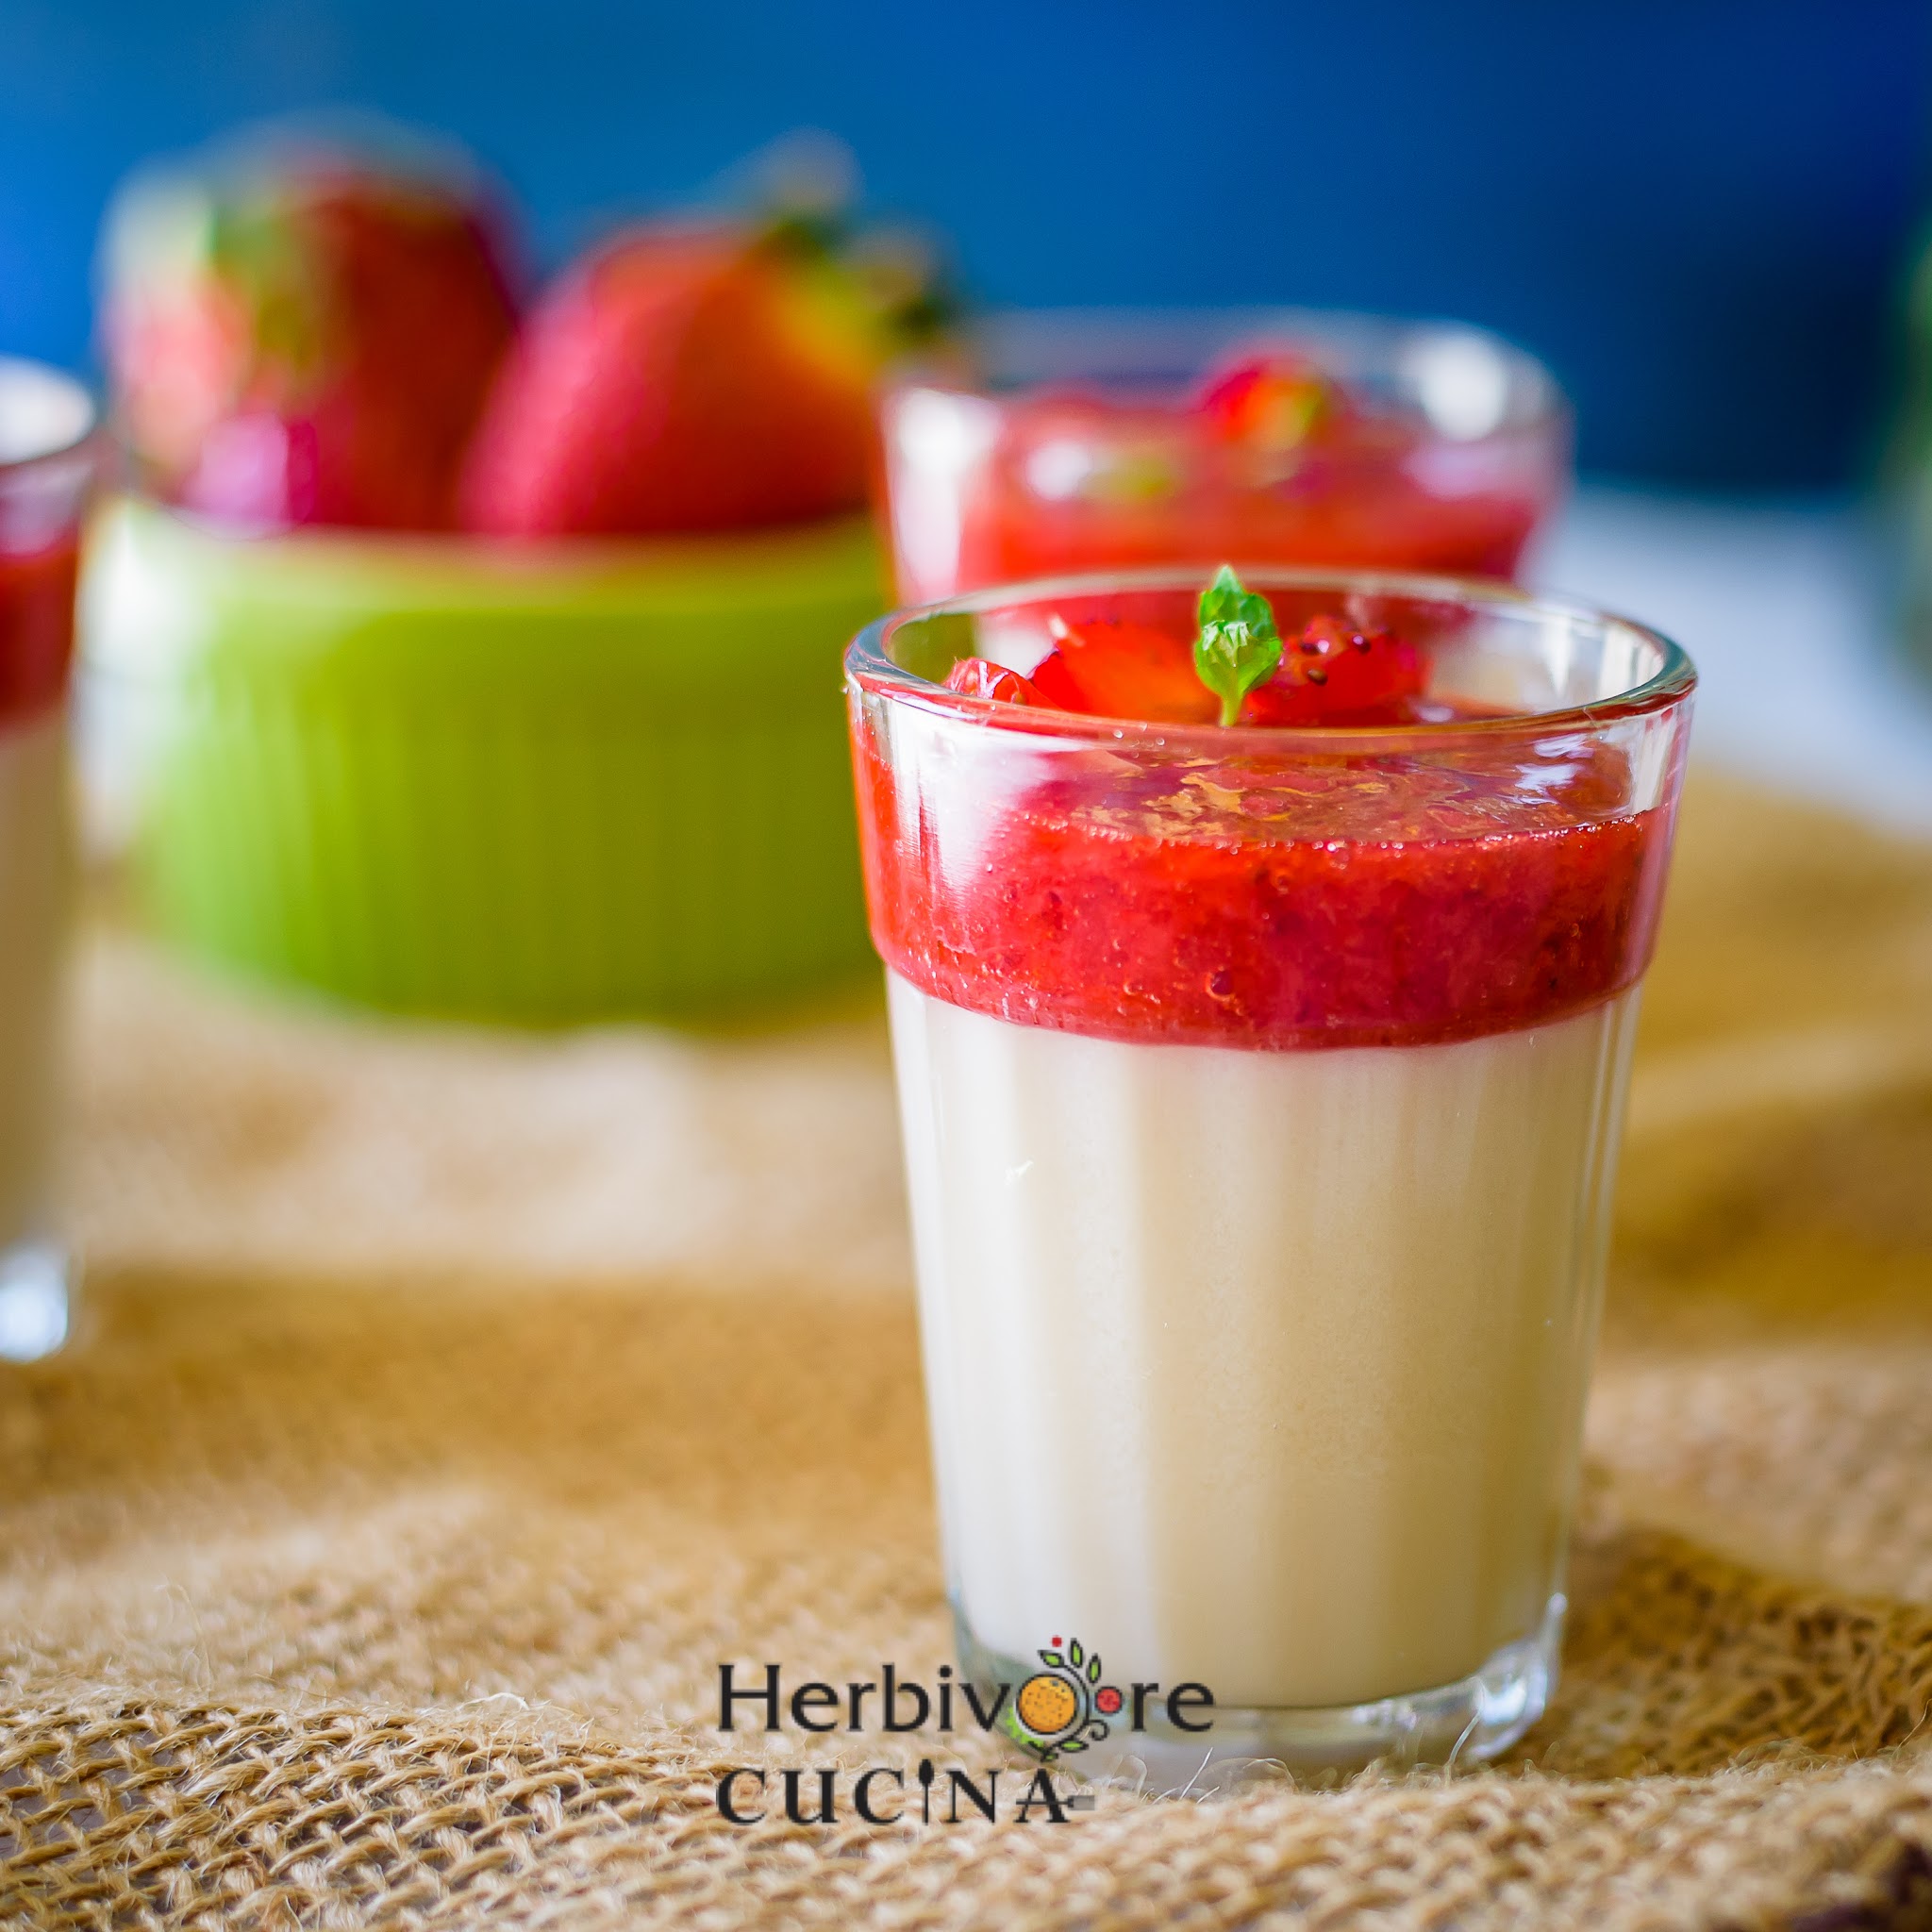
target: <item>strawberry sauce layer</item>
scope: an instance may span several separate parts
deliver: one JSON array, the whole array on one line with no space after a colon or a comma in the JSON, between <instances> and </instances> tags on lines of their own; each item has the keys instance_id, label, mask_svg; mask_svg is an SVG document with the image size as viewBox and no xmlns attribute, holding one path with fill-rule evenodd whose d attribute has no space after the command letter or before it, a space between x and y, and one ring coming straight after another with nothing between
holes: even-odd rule
<instances>
[{"instance_id":1,"label":"strawberry sauce layer","mask_svg":"<svg viewBox=\"0 0 1932 1932\"><path fill-rule=\"evenodd\" d=\"M58 703L65 687L73 641L77 560L76 544L72 541L25 555L0 552L0 726L42 711Z\"/></svg>"},{"instance_id":2,"label":"strawberry sauce layer","mask_svg":"<svg viewBox=\"0 0 1932 1932\"><path fill-rule=\"evenodd\" d=\"M1514 732L1396 754L1272 750L1258 731L1254 751L1212 758L1069 748L1041 737L1036 783L1012 782L1028 765L1027 737L1052 730L1038 711L1019 729L890 704L895 754L890 765L863 705L857 722L860 813L874 938L891 969L940 999L1010 1021L1123 1040L1279 1049L1429 1043L1547 1024L1603 1002L1637 981L1652 952L1671 832L1669 806L1620 816L1629 779L1622 753L1575 732L1534 742Z\"/></svg>"},{"instance_id":3,"label":"strawberry sauce layer","mask_svg":"<svg viewBox=\"0 0 1932 1932\"><path fill-rule=\"evenodd\" d=\"M1374 404L1295 352L1273 351L1213 372L1191 398L1128 400L1099 390L1050 390L1003 400L999 441L964 486L954 583L924 585L924 594L1105 568L1194 562L1215 557L1502 577L1513 575L1527 540L1559 489L1563 465L1556 430L1545 431L1546 447L1445 444L1417 410Z\"/></svg>"},{"instance_id":4,"label":"strawberry sauce layer","mask_svg":"<svg viewBox=\"0 0 1932 1932\"><path fill-rule=\"evenodd\" d=\"M1307 469L1297 494L1200 483L1148 504L1041 502L1002 464L964 508L954 589L968 589L1096 569L1191 562L1225 554L1256 559L1370 569L1402 569L1498 578L1512 576L1546 504L1534 496L1490 493L1462 497L1434 494L1401 473Z\"/></svg>"}]
</instances>

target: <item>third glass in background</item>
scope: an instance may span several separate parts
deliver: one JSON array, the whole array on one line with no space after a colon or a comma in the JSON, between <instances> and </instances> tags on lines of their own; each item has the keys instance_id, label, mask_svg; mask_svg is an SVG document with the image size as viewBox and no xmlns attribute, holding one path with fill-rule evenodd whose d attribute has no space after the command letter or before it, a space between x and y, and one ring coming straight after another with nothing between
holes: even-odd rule
<instances>
[{"instance_id":1,"label":"third glass in background","mask_svg":"<svg viewBox=\"0 0 1932 1932\"><path fill-rule=\"evenodd\" d=\"M1553 377L1530 356L1474 327L1308 312L1066 310L996 315L973 335L957 365L904 380L885 401L886 465L894 562L902 602L913 603L1040 576L1144 564L1285 563L1508 578L1570 479L1570 414Z\"/></svg>"},{"instance_id":2,"label":"third glass in background","mask_svg":"<svg viewBox=\"0 0 1932 1932\"><path fill-rule=\"evenodd\" d=\"M67 758L67 695L73 645L79 527L96 462L94 406L77 382L37 364L0 357L0 1358L28 1359L49 1353L64 1340L69 1326L69 1260L58 1233L54 1201L64 969L75 891Z\"/></svg>"}]
</instances>

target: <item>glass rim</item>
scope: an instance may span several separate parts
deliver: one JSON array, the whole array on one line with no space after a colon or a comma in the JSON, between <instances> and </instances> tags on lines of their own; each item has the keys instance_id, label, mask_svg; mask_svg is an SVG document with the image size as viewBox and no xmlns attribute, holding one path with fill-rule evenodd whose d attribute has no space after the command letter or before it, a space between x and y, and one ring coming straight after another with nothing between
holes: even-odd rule
<instances>
[{"instance_id":1,"label":"glass rim","mask_svg":"<svg viewBox=\"0 0 1932 1932\"><path fill-rule=\"evenodd\" d=\"M1122 304L994 308L974 319L958 337L968 353L984 348L992 361L1015 341L1103 334L1150 342L1193 334L1237 343L1243 335L1299 337L1316 345L1352 341L1379 347L1391 364L1401 351L1433 342L1479 341L1497 357L1512 381L1526 387L1526 408L1507 414L1480 436L1455 440L1464 448L1563 429L1572 416L1570 402L1552 370L1541 358L1505 335L1481 325L1449 317L1408 316L1370 310L1278 305L1174 306ZM910 358L890 374L888 394L922 391L983 399L996 407L1055 382L1078 380L1077 374L1041 375L1008 383L959 376L943 366Z\"/></svg>"},{"instance_id":2,"label":"glass rim","mask_svg":"<svg viewBox=\"0 0 1932 1932\"><path fill-rule=\"evenodd\" d=\"M989 588L887 613L864 627L846 649L847 682L859 690L966 724L1090 744L1141 744L1170 752L1198 746L1204 756L1223 758L1238 751L1366 750L1482 741L1503 736L1602 727L1624 720L1673 709L1690 699L1698 681L1694 664L1681 646L1654 627L1580 599L1528 591L1497 580L1390 572L1237 564L1244 587L1389 596L1563 619L1630 633L1660 653L1658 669L1628 690L1594 702L1483 718L1420 722L1396 725L1234 725L1180 724L1046 709L954 691L906 670L891 658L887 646L900 626L938 617L978 614L1055 598L1148 591L1199 592L1212 567L1160 567L1061 575Z\"/></svg>"},{"instance_id":3,"label":"glass rim","mask_svg":"<svg viewBox=\"0 0 1932 1932\"><path fill-rule=\"evenodd\" d=\"M80 408L79 426L74 434L10 458L0 453L0 483L6 483L40 468L65 464L87 452L104 436L104 416L95 395L81 379L55 366L32 358L0 355L0 396L14 383L31 384L46 392L64 392L64 400Z\"/></svg>"}]
</instances>

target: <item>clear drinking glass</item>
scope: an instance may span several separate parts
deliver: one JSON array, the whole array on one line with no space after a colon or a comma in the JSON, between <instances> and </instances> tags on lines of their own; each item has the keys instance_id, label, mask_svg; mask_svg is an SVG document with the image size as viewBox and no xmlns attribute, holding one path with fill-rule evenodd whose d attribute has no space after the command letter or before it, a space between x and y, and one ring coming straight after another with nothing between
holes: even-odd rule
<instances>
[{"instance_id":1,"label":"clear drinking glass","mask_svg":"<svg viewBox=\"0 0 1932 1932\"><path fill-rule=\"evenodd\" d=\"M881 620L846 656L869 905L888 975L947 1575L966 1669L1017 1688L1046 1668L1081 1681L1032 1707L1075 1724L1058 1745L1093 1770L1135 1760L1185 1778L1208 1760L1277 1759L1297 1770L1492 1756L1542 1712L1557 1666L1565 1557L1638 986L1651 954L1686 746L1693 671L1674 644L1633 623L1570 605L1440 578L1256 571L1286 638L1322 613L1417 644L1438 722L1374 728L1173 725L1093 717L953 693L941 681L967 656L1027 672L1066 625L1119 618L1191 636L1198 575L1159 571L996 590ZM1213 1708L1184 1700L1175 1722L1164 1700L1180 1684L1207 1687Z\"/></svg>"},{"instance_id":2,"label":"clear drinking glass","mask_svg":"<svg viewBox=\"0 0 1932 1932\"><path fill-rule=\"evenodd\" d=\"M75 874L67 741L67 710L80 521L96 465L95 411L88 392L72 379L39 365L0 357L0 1358L28 1359L49 1353L66 1338L70 1320L71 1262L56 1225L53 1199L57 1109L60 1084L61 999Z\"/></svg>"},{"instance_id":3,"label":"clear drinking glass","mask_svg":"<svg viewBox=\"0 0 1932 1932\"><path fill-rule=\"evenodd\" d=\"M1417 570L1506 578L1570 479L1570 415L1556 382L1534 358L1470 326L1300 310L1068 310L994 315L969 338L955 366L907 377L885 399L889 508L899 592L909 603L1071 571L1218 561Z\"/></svg>"}]
</instances>

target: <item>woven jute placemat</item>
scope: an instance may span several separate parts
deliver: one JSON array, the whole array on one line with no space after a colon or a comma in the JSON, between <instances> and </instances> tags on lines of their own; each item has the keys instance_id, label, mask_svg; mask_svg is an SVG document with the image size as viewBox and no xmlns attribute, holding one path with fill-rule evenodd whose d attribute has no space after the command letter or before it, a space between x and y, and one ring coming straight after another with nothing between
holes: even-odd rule
<instances>
[{"instance_id":1,"label":"woven jute placemat","mask_svg":"<svg viewBox=\"0 0 1932 1932\"><path fill-rule=\"evenodd\" d=\"M1932 854L1708 783L1690 797L1665 943L1647 998L1561 1692L1550 1715L1500 1767L1306 1791L1269 1780L1207 1804L1110 1791L1066 1822L965 1822L733 1825L714 1801L724 1770L956 1764L982 1776L1006 1760L977 1736L753 1737L718 1729L718 1665L782 1659L789 1679L935 1678L949 1641L936 1555L886 1052L874 1005L768 1036L696 1041L634 1032L539 1041L375 1026L209 988L107 929L85 958L75 1212L94 1262L87 1321L63 1358L0 1378L0 1922L38 1925L641 1924L836 1926L1879 1926L1932 1923Z\"/></svg>"}]
</instances>

